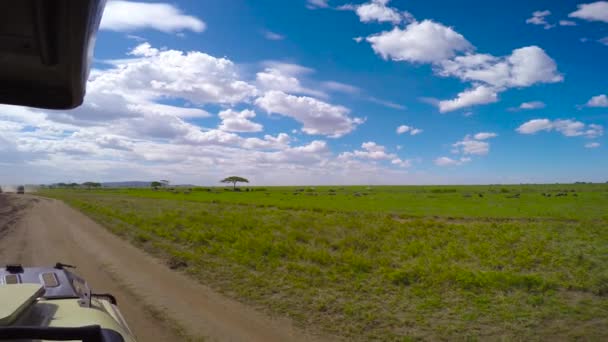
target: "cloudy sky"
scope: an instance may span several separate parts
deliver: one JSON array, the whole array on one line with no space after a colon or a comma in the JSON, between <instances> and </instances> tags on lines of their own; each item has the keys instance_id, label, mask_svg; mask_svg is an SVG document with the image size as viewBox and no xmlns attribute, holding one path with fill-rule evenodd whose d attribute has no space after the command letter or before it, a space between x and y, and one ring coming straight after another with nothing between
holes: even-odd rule
<instances>
[{"instance_id":1,"label":"cloudy sky","mask_svg":"<svg viewBox=\"0 0 608 342\"><path fill-rule=\"evenodd\" d=\"M0 183L31 183L170 179L174 183L215 184L226 175L249 177L253 184L440 184L608 181L608 158L604 130L608 123L608 2L546 1L513 1L371 0L366 2L334 0L210 0L157 2L108 1L98 37L84 105L72 111L53 111L0 105Z\"/></svg>"}]
</instances>

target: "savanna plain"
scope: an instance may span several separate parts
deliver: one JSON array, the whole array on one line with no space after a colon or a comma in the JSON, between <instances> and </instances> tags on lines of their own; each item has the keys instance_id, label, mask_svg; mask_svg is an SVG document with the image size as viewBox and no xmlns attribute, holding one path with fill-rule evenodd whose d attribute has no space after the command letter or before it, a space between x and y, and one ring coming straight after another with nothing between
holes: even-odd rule
<instances>
[{"instance_id":1,"label":"savanna plain","mask_svg":"<svg viewBox=\"0 0 608 342\"><path fill-rule=\"evenodd\" d=\"M406 186L241 187L237 192L231 188L205 187L162 189L42 189L39 195L60 199L94 219L116 234L163 260L169 267L184 272L220 292L274 316L288 317L305 330L354 340L608 340L608 184L556 184L552 185Z\"/></svg>"}]
</instances>

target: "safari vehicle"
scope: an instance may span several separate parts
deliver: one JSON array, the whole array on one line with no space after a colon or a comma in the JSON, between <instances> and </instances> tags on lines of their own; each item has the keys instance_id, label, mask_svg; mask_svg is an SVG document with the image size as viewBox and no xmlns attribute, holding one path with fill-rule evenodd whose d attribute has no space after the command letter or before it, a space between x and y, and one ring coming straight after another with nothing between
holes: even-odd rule
<instances>
[{"instance_id":1,"label":"safari vehicle","mask_svg":"<svg viewBox=\"0 0 608 342\"><path fill-rule=\"evenodd\" d=\"M116 298L109 294L93 293L85 281L66 269L74 266L58 263L53 267L37 267L25 268L20 265L9 265L0 270L0 340L80 340L89 342L124 342L135 341L117 306Z\"/></svg>"},{"instance_id":2,"label":"safari vehicle","mask_svg":"<svg viewBox=\"0 0 608 342\"><path fill-rule=\"evenodd\" d=\"M105 4L105 0L0 0L0 94L0 103L54 109L68 109L77 107L82 103L91 62L95 37ZM8 266L0 270L0 340L78 340L90 342L102 342L135 341L117 306L116 300L112 295L93 293L85 281L66 269L67 265L59 263L53 267L23 267L19 265ZM24 193L24 186L18 186L17 193Z\"/></svg>"},{"instance_id":3,"label":"safari vehicle","mask_svg":"<svg viewBox=\"0 0 608 342\"><path fill-rule=\"evenodd\" d=\"M18 186L17 189L17 194L24 194L25 192L25 187L23 186Z\"/></svg>"}]
</instances>

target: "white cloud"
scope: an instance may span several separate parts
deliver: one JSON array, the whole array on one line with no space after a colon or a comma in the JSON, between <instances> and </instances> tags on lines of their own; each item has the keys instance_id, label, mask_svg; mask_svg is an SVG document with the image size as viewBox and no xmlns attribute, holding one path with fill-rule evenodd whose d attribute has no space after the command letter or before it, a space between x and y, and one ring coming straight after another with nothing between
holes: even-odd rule
<instances>
[{"instance_id":1,"label":"white cloud","mask_svg":"<svg viewBox=\"0 0 608 342\"><path fill-rule=\"evenodd\" d=\"M356 94L360 92L361 90L360 88L347 84L334 81L324 81L326 82L322 82L321 86L326 89L331 91L344 93L349 94Z\"/></svg>"},{"instance_id":2,"label":"white cloud","mask_svg":"<svg viewBox=\"0 0 608 342\"><path fill-rule=\"evenodd\" d=\"M265 135L263 139L255 138L248 138L244 140L243 147L250 149L280 149L278 150L288 149L291 139L288 134L284 133L280 133L275 137L269 135ZM318 141L313 142L318 144ZM321 143L325 144L324 142Z\"/></svg>"},{"instance_id":3,"label":"white cloud","mask_svg":"<svg viewBox=\"0 0 608 342\"><path fill-rule=\"evenodd\" d=\"M239 112L229 109L219 112L219 116L222 120L222 121L218 129L231 132L257 132L262 131L263 127L261 124L250 121L249 119L256 116L255 112L251 110L243 110Z\"/></svg>"},{"instance_id":4,"label":"white cloud","mask_svg":"<svg viewBox=\"0 0 608 342\"><path fill-rule=\"evenodd\" d=\"M397 61L403 61L425 63L435 63L452 57L458 52L468 51L474 48L462 35L456 32L451 28L429 20L425 20L420 22L412 22L403 29L396 27L392 30L369 36L365 39L371 44L374 51L385 59L391 59Z\"/></svg>"},{"instance_id":5,"label":"white cloud","mask_svg":"<svg viewBox=\"0 0 608 342\"><path fill-rule=\"evenodd\" d=\"M12 106L0 106L0 173L4 182L31 183L96 180L101 181L124 180L125 173L134 179L148 180L169 178L175 183L215 184L227 174L243 174L257 184L365 184L376 184L386 179L398 182L433 182L414 175L408 176L404 170L411 162L386 151L393 158L379 159L355 157L345 160L332 153L326 141L318 140L297 143L307 137L291 138L287 133L269 134L250 132L246 137L232 131L257 130L251 110L227 110L234 105L241 109L261 94L255 85L243 80L237 65L225 58L218 58L194 51L187 53L180 51L156 49L146 44L137 48L131 58L111 61L105 70L92 70L87 96L81 108L69 111L51 111ZM335 136L351 131L364 120L350 117L348 109L311 98L284 94L277 97L287 103L280 103L289 115L293 115L303 122L303 131ZM208 127L207 113L197 103L221 108L219 127ZM281 70L305 74L309 69L291 65L276 65ZM229 93L235 81L247 85L243 93ZM381 148L368 144L360 152L377 154ZM269 100L268 105L276 105L274 97L269 92L259 99ZM190 122L186 120L193 117L200 119Z\"/></svg>"},{"instance_id":6,"label":"white cloud","mask_svg":"<svg viewBox=\"0 0 608 342\"><path fill-rule=\"evenodd\" d=\"M477 140L484 140L496 137L497 135L496 133L490 132L481 132L476 134L472 137Z\"/></svg>"},{"instance_id":7,"label":"white cloud","mask_svg":"<svg viewBox=\"0 0 608 342\"><path fill-rule=\"evenodd\" d=\"M553 83L563 81L563 76L558 72L555 61L546 54L544 50L536 46L529 46L513 50L511 55L500 58L485 54L471 54L457 57L452 60L442 62L437 71L441 76L455 76L464 81L482 82L498 88L527 87L537 83Z\"/></svg>"},{"instance_id":8,"label":"white cloud","mask_svg":"<svg viewBox=\"0 0 608 342\"><path fill-rule=\"evenodd\" d=\"M595 138L603 135L603 126L595 124L584 124L583 122L566 119L558 119L552 121L548 119L533 119L523 124L516 129L516 131L522 134L533 134L542 131L556 131L567 137L583 136L587 138Z\"/></svg>"},{"instance_id":9,"label":"white cloud","mask_svg":"<svg viewBox=\"0 0 608 342\"><path fill-rule=\"evenodd\" d=\"M315 72L315 70L298 64L290 63L274 60L267 60L261 64L266 68L274 69L278 70L282 73L287 75L296 76L301 76L313 73Z\"/></svg>"},{"instance_id":10,"label":"white cloud","mask_svg":"<svg viewBox=\"0 0 608 342\"><path fill-rule=\"evenodd\" d=\"M519 126L516 131L522 134L533 134L540 131L550 131L553 127L551 120L547 119L533 119Z\"/></svg>"},{"instance_id":11,"label":"white cloud","mask_svg":"<svg viewBox=\"0 0 608 342\"><path fill-rule=\"evenodd\" d=\"M438 106L440 112L443 113L452 111L476 105L497 102L498 100L497 94L495 90L489 87L480 85L474 88L459 93L455 99L449 100L443 100L439 101Z\"/></svg>"},{"instance_id":12,"label":"white cloud","mask_svg":"<svg viewBox=\"0 0 608 342\"><path fill-rule=\"evenodd\" d=\"M458 94L456 98L442 101L426 96L425 101L438 106L441 112L446 112L475 105L498 102L498 93L514 87L528 87L538 83L551 83L563 81L563 76L558 72L556 62L537 46L529 46L516 49L508 56L498 57L488 54L474 53L475 47L462 35L452 28L430 20L415 21L413 18L411 23L404 28L396 26L390 31L385 31L367 36L366 41L370 43L375 53L387 60L432 64L436 73L441 76L452 76L472 83L471 88ZM373 0L363 5L344 5L341 9L356 10L364 6L372 6L376 15L361 21L371 21L382 13L385 21L396 22L395 10L387 7L388 0ZM543 24L547 28L554 26L547 23L544 18L549 15L550 11L536 11L527 22L534 24Z\"/></svg>"},{"instance_id":13,"label":"white cloud","mask_svg":"<svg viewBox=\"0 0 608 342\"><path fill-rule=\"evenodd\" d=\"M136 35L132 34L128 34L127 33L126 38L134 40L134 41L142 43L143 42L147 41L147 39L143 37Z\"/></svg>"},{"instance_id":14,"label":"white cloud","mask_svg":"<svg viewBox=\"0 0 608 342\"><path fill-rule=\"evenodd\" d=\"M539 109L543 108L546 106L545 103L544 103L540 101L532 101L530 102L525 102L519 105L521 106L517 107L522 110L526 110Z\"/></svg>"},{"instance_id":15,"label":"white cloud","mask_svg":"<svg viewBox=\"0 0 608 342\"><path fill-rule=\"evenodd\" d=\"M463 164L471 161L471 159L467 157L463 157L458 159L454 159L447 157L443 156L445 157L439 157L434 160L435 165L440 166L450 166L461 165Z\"/></svg>"},{"instance_id":16,"label":"white cloud","mask_svg":"<svg viewBox=\"0 0 608 342\"><path fill-rule=\"evenodd\" d=\"M45 116L56 122L80 126L97 124L139 118L146 116L191 118L196 117L209 117L209 113L197 106L210 103L217 104L231 104L249 101L258 91L255 86L241 80L241 76L233 62L224 58L218 58L196 51L186 53L174 50L161 51L152 47L147 42L138 46L129 53L135 58L111 61L110 68L102 70L92 70L87 85L87 94L83 105L79 108L69 111L48 111ZM159 103L169 100L177 104L183 101L183 105Z\"/></svg>"},{"instance_id":17,"label":"white cloud","mask_svg":"<svg viewBox=\"0 0 608 342\"><path fill-rule=\"evenodd\" d=\"M332 137L339 137L351 132L365 120L358 118L352 118L348 115L350 111L346 107L333 105L310 97L290 95L280 91L270 91L255 100L256 105L270 113L275 113L290 117L303 124L302 131L308 134L317 134L326 135Z\"/></svg>"},{"instance_id":18,"label":"white cloud","mask_svg":"<svg viewBox=\"0 0 608 342\"><path fill-rule=\"evenodd\" d=\"M585 104L589 107L608 107L608 96L604 94L594 96Z\"/></svg>"},{"instance_id":19,"label":"white cloud","mask_svg":"<svg viewBox=\"0 0 608 342\"><path fill-rule=\"evenodd\" d=\"M357 43L359 43L364 40L364 37L358 36L359 37L354 37L353 40Z\"/></svg>"},{"instance_id":20,"label":"white cloud","mask_svg":"<svg viewBox=\"0 0 608 342\"><path fill-rule=\"evenodd\" d=\"M257 90L253 85L241 80L238 71L233 62L225 58L217 58L201 52L193 51L185 53L177 50L168 50L160 51L152 47L147 42L136 47L131 54L140 58L118 62L117 67L110 71L101 73L90 82L91 87L96 91L96 87L106 87L105 91L114 92L118 89L118 94L128 94L132 96L184 98L196 104L213 103L222 103L231 104L241 102L255 95Z\"/></svg>"},{"instance_id":21,"label":"white cloud","mask_svg":"<svg viewBox=\"0 0 608 342\"><path fill-rule=\"evenodd\" d=\"M396 154L387 152L385 146L380 145L372 141L367 142L363 142L361 146L362 150L355 150L351 152L343 152L338 156L338 160L347 161L355 159L369 160L376 161L390 161L390 164L404 168L411 167L411 160L404 160L398 157Z\"/></svg>"},{"instance_id":22,"label":"white cloud","mask_svg":"<svg viewBox=\"0 0 608 342\"><path fill-rule=\"evenodd\" d=\"M329 7L328 2L330 0L307 0L307 4L306 7L310 9L322 8L326 8Z\"/></svg>"},{"instance_id":23,"label":"white cloud","mask_svg":"<svg viewBox=\"0 0 608 342\"><path fill-rule=\"evenodd\" d=\"M405 110L407 107L403 105L390 101L379 99L375 97L371 96L373 97L368 97L367 100L372 101L370 102L376 103L389 108L400 110Z\"/></svg>"},{"instance_id":24,"label":"white cloud","mask_svg":"<svg viewBox=\"0 0 608 342\"><path fill-rule=\"evenodd\" d=\"M589 21L597 21L608 22L608 1L598 1L593 3L585 4L578 4L578 10L571 13L567 16L574 18L583 19Z\"/></svg>"},{"instance_id":25,"label":"white cloud","mask_svg":"<svg viewBox=\"0 0 608 342\"><path fill-rule=\"evenodd\" d=\"M256 82L259 88L266 90L275 90L299 94L305 94L325 98L329 97L324 92L306 87L303 86L297 76L313 72L314 70L293 64L279 63L272 63L271 66L256 74Z\"/></svg>"},{"instance_id":26,"label":"white cloud","mask_svg":"<svg viewBox=\"0 0 608 342\"><path fill-rule=\"evenodd\" d=\"M565 20L560 20L559 23L560 26L577 26L577 23L573 21Z\"/></svg>"},{"instance_id":27,"label":"white cloud","mask_svg":"<svg viewBox=\"0 0 608 342\"><path fill-rule=\"evenodd\" d=\"M276 41L285 39L285 36L268 30L264 30L266 31L263 31L263 34L266 39Z\"/></svg>"},{"instance_id":28,"label":"white cloud","mask_svg":"<svg viewBox=\"0 0 608 342\"><path fill-rule=\"evenodd\" d=\"M586 148L596 148L600 147L600 143L596 142L590 142L592 143L588 143L583 146Z\"/></svg>"},{"instance_id":29,"label":"white cloud","mask_svg":"<svg viewBox=\"0 0 608 342\"><path fill-rule=\"evenodd\" d=\"M552 14L549 10L544 10L542 11L537 11L533 12L532 17L528 18L525 23L536 25L543 25L544 29L549 29L555 27L555 25L550 24L546 21L546 17Z\"/></svg>"},{"instance_id":30,"label":"white cloud","mask_svg":"<svg viewBox=\"0 0 608 342\"><path fill-rule=\"evenodd\" d=\"M436 66L436 72L442 76L453 76L465 81L470 81L477 85L475 88L459 93L456 99L439 101L438 105L441 112L446 112L474 105L492 103L498 100L497 93L513 87L528 87L538 83L551 83L563 81L563 76L558 72L555 62L540 48L536 46L529 46L513 50L511 55L499 58L486 54L470 54L443 61Z\"/></svg>"},{"instance_id":31,"label":"white cloud","mask_svg":"<svg viewBox=\"0 0 608 342\"><path fill-rule=\"evenodd\" d=\"M133 31L147 29L153 29L165 32L178 32L184 30L188 30L196 32L201 32L205 30L206 26L202 20L193 16L183 14L179 9L172 5L167 3L150 3L126 1L117 0L107 2L100 24L100 29L104 30L121 31Z\"/></svg>"},{"instance_id":32,"label":"white cloud","mask_svg":"<svg viewBox=\"0 0 608 342\"><path fill-rule=\"evenodd\" d=\"M397 134L409 133L411 135L416 135L422 133L423 131L422 129L416 128L410 126L404 125L400 125L396 130Z\"/></svg>"},{"instance_id":33,"label":"white cloud","mask_svg":"<svg viewBox=\"0 0 608 342\"><path fill-rule=\"evenodd\" d=\"M396 159L391 160L391 164L398 166L402 168L407 168L411 167L412 164L410 160L403 160L399 158L394 158Z\"/></svg>"},{"instance_id":34,"label":"white cloud","mask_svg":"<svg viewBox=\"0 0 608 342\"><path fill-rule=\"evenodd\" d=\"M415 20L409 12L403 12L391 7L386 7L390 0L372 0L369 2L358 5L354 5L350 4L339 7L339 9L346 10L354 10L359 17L361 22L367 23L370 22L389 22L396 25L402 22L410 22Z\"/></svg>"},{"instance_id":35,"label":"white cloud","mask_svg":"<svg viewBox=\"0 0 608 342\"><path fill-rule=\"evenodd\" d=\"M450 166L461 165L470 162L472 159L468 156L472 155L483 156L488 154L490 149L490 143L486 141L497 136L497 134L492 132L480 132L473 135L467 134L462 140L458 141L451 145L453 148L451 152L461 156L458 158L440 157L435 159L434 163L439 166Z\"/></svg>"},{"instance_id":36,"label":"white cloud","mask_svg":"<svg viewBox=\"0 0 608 342\"><path fill-rule=\"evenodd\" d=\"M574 136L580 136L586 133L582 130L585 128L585 124L581 122L577 121L569 120L555 120L553 123L553 128L557 131L561 133L565 136L571 137Z\"/></svg>"},{"instance_id":37,"label":"white cloud","mask_svg":"<svg viewBox=\"0 0 608 342\"><path fill-rule=\"evenodd\" d=\"M466 155L487 155L489 151L490 144L485 141L480 141L467 135L464 139L453 144L452 146L456 148L456 152Z\"/></svg>"}]
</instances>

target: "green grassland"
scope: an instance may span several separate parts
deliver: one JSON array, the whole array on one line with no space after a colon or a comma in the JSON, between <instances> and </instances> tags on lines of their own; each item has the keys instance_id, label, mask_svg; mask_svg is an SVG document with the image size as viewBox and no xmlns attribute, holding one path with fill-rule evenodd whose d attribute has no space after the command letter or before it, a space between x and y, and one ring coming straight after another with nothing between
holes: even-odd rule
<instances>
[{"instance_id":1,"label":"green grassland","mask_svg":"<svg viewBox=\"0 0 608 342\"><path fill-rule=\"evenodd\" d=\"M239 193L220 188L205 188L166 190L132 189L74 190L43 190L42 195L62 199L138 246L166 260L170 267L184 271L221 292L273 314L291 317L297 324L320 333L327 333L350 340L604 340L608 338L608 184L473 186L297 187L243 188Z\"/></svg>"}]
</instances>

